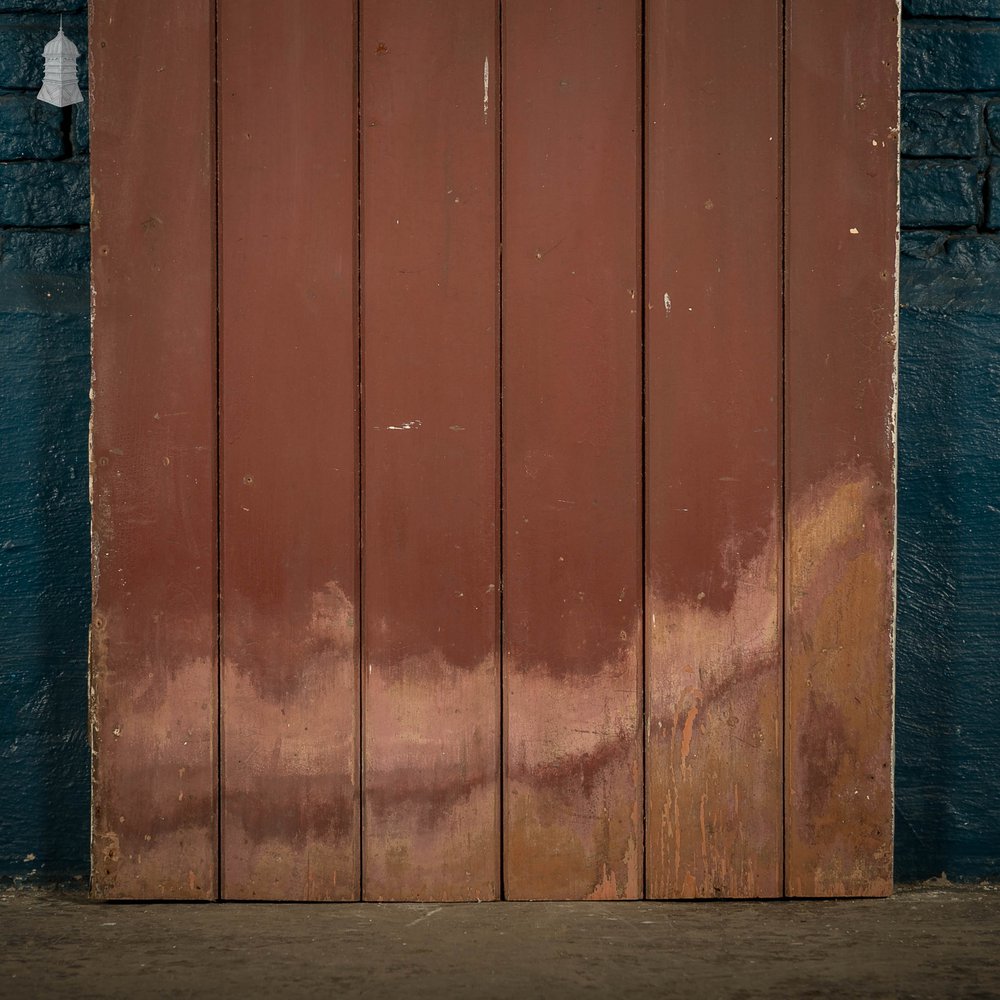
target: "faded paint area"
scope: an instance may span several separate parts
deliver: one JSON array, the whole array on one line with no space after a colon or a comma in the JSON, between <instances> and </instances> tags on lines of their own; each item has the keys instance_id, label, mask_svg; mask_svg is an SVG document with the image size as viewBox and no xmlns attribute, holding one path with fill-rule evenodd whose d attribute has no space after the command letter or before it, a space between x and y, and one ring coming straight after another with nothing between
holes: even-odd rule
<instances>
[{"instance_id":1,"label":"faded paint area","mask_svg":"<svg viewBox=\"0 0 1000 1000\"><path fill-rule=\"evenodd\" d=\"M647 854L649 895L654 898L761 897L781 895L782 817L780 803L771 793L775 776L781 772L781 660L778 622L779 594L777 548L774 529L769 544L753 558L732 570L731 606L717 609L696 598L667 601L653 590L647 595L648 657L657 669L647 671Z\"/></svg>"},{"instance_id":2,"label":"faded paint area","mask_svg":"<svg viewBox=\"0 0 1000 1000\"><path fill-rule=\"evenodd\" d=\"M133 899L201 899L214 894L216 856L214 838L206 838L205 817L215 813L214 733L191 723L204 717L206 678L214 677L214 661L207 659L182 660L166 675L154 669L110 668L107 635L115 633L116 622L98 614L91 632L92 742L95 758L95 795L93 809L91 892L96 898ZM128 689L128 696L105 703L107 691ZM184 644L164 638L176 653Z\"/></svg>"},{"instance_id":3,"label":"faded paint area","mask_svg":"<svg viewBox=\"0 0 1000 1000\"><path fill-rule=\"evenodd\" d=\"M97 898L199 898L214 895L216 877L215 822L217 795L215 716L217 672L214 657L199 654L214 647L215 618L197 615L198 590L165 594L157 587L156 609L140 615L130 606L130 593L143 585L142 552L123 553L114 513L117 501L103 474L96 475L94 518L94 610L90 634L90 721L94 791L92 806L92 892Z\"/></svg>"},{"instance_id":4,"label":"faded paint area","mask_svg":"<svg viewBox=\"0 0 1000 1000\"><path fill-rule=\"evenodd\" d=\"M410 656L388 667L372 663L365 672L364 863L364 898L371 900L486 900L499 898L500 880L498 844L500 813L498 782L500 738L498 698L499 668L495 657L487 658L471 669L455 667L440 655Z\"/></svg>"},{"instance_id":5,"label":"faded paint area","mask_svg":"<svg viewBox=\"0 0 1000 1000\"><path fill-rule=\"evenodd\" d=\"M247 608L229 608L229 615L242 625L236 632L253 638L224 653L223 714L223 835L226 846L222 872L222 896L231 899L263 899L346 900L358 898L359 807L357 743L358 669L353 606L339 586L332 581L314 597L307 621L269 620Z\"/></svg>"},{"instance_id":6,"label":"faded paint area","mask_svg":"<svg viewBox=\"0 0 1000 1000\"><path fill-rule=\"evenodd\" d=\"M893 615L892 554L892 490L869 469L850 468L837 472L797 501L790 511L787 548L788 634L786 673L797 681L786 688L786 717L796 720L787 758L787 893L796 896L885 895L892 891L892 770L891 766L892 678L885 661Z\"/></svg>"},{"instance_id":7,"label":"faded paint area","mask_svg":"<svg viewBox=\"0 0 1000 1000\"><path fill-rule=\"evenodd\" d=\"M641 705L637 648L634 641L623 645L619 659L604 664L590 677L548 673L543 666L527 670L508 660L505 664L507 704L519 706L505 718L506 825L505 836L507 899L624 899L642 896L643 856Z\"/></svg>"}]
</instances>

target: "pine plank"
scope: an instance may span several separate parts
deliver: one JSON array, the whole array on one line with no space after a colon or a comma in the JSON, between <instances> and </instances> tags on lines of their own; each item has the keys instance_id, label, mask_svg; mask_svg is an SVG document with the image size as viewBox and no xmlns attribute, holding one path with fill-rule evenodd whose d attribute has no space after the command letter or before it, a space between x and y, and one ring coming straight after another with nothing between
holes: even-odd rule
<instances>
[{"instance_id":1,"label":"pine plank","mask_svg":"<svg viewBox=\"0 0 1000 1000\"><path fill-rule=\"evenodd\" d=\"M898 7L894 0L842 0L836 4L788 0L787 29L786 558L786 850L786 894L793 896L880 896L892 891L892 771L897 173L898 169Z\"/></svg>"},{"instance_id":2,"label":"pine plank","mask_svg":"<svg viewBox=\"0 0 1000 1000\"><path fill-rule=\"evenodd\" d=\"M354 0L297 0L276 5L268 0L219 0L219 146L222 615L222 893L228 899L356 900L360 894L359 688L359 593L358 422L356 17Z\"/></svg>"},{"instance_id":3,"label":"pine plank","mask_svg":"<svg viewBox=\"0 0 1000 1000\"><path fill-rule=\"evenodd\" d=\"M493 0L363 0L361 46L362 217L362 366L364 389L364 895L366 899L459 900L496 898L500 891L499 756L500 742L498 488L498 114L496 96L498 20Z\"/></svg>"},{"instance_id":4,"label":"pine plank","mask_svg":"<svg viewBox=\"0 0 1000 1000\"><path fill-rule=\"evenodd\" d=\"M216 446L214 241L213 2L193 0L178 7L130 0L94 0L91 6L92 112L93 422L92 426L93 612L91 635L91 742L93 754L92 894L111 899L211 899L217 895L217 647Z\"/></svg>"},{"instance_id":5,"label":"pine plank","mask_svg":"<svg viewBox=\"0 0 1000 1000\"><path fill-rule=\"evenodd\" d=\"M642 759L641 343L640 22L638 3L506 0L503 4L503 313L505 800L505 880L509 899L635 898L641 895L643 878Z\"/></svg>"},{"instance_id":6,"label":"pine plank","mask_svg":"<svg viewBox=\"0 0 1000 1000\"><path fill-rule=\"evenodd\" d=\"M647 0L646 219L646 519L647 893L655 898L756 897L782 894L782 679L780 626L781 492L782 204L782 3L777 0Z\"/></svg>"}]
</instances>

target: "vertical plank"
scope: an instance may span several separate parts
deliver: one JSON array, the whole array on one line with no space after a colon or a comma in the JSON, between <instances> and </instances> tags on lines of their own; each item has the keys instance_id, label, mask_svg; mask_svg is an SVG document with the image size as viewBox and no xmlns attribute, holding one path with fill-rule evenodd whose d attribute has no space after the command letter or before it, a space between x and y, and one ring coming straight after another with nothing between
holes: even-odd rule
<instances>
[{"instance_id":1,"label":"vertical plank","mask_svg":"<svg viewBox=\"0 0 1000 1000\"><path fill-rule=\"evenodd\" d=\"M892 778L891 769L894 578L894 492L898 70L898 9L895 0L841 0L837 3L789 0L787 30L786 563L786 893L793 896L882 895L891 891Z\"/></svg>"},{"instance_id":2,"label":"vertical plank","mask_svg":"<svg viewBox=\"0 0 1000 1000\"><path fill-rule=\"evenodd\" d=\"M505 887L509 898L633 898L642 892L641 613L641 448L639 104L640 100L639 4L574 0L505 0L503 7L503 293L505 757Z\"/></svg>"},{"instance_id":3,"label":"vertical plank","mask_svg":"<svg viewBox=\"0 0 1000 1000\"><path fill-rule=\"evenodd\" d=\"M213 3L203 0L175 6L129 0L94 0L91 6L92 110L93 383L92 466L93 534L93 613L91 637L91 736L93 751L92 893L101 898L213 899L217 890L216 457L213 104L214 42Z\"/></svg>"},{"instance_id":4,"label":"vertical plank","mask_svg":"<svg viewBox=\"0 0 1000 1000\"><path fill-rule=\"evenodd\" d=\"M782 248L782 3L778 0L647 0L646 327L646 496L647 892L651 897L776 896L781 892L782 835L780 587L780 403Z\"/></svg>"},{"instance_id":5,"label":"vertical plank","mask_svg":"<svg viewBox=\"0 0 1000 1000\"><path fill-rule=\"evenodd\" d=\"M357 119L355 72L356 25L354 0L296 0L278 5L265 0L219 0L221 478L222 494L222 894L231 899L357 899L359 894L358 629L358 410L356 305Z\"/></svg>"},{"instance_id":6,"label":"vertical plank","mask_svg":"<svg viewBox=\"0 0 1000 1000\"><path fill-rule=\"evenodd\" d=\"M497 260L498 126L495 92L499 25L494 0L363 0L361 56L363 173L362 222L362 290L364 413L364 897L371 899L490 899L499 895L499 789Z\"/></svg>"}]
</instances>

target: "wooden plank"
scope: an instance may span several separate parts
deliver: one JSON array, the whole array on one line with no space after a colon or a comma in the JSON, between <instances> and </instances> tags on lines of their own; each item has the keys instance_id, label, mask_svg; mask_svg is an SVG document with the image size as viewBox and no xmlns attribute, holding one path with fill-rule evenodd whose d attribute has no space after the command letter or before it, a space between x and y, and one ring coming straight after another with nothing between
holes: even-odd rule
<instances>
[{"instance_id":1,"label":"wooden plank","mask_svg":"<svg viewBox=\"0 0 1000 1000\"><path fill-rule=\"evenodd\" d=\"M93 751L92 893L100 898L214 899L217 889L216 427L215 360L213 90L213 2L198 0L178 6L127 0L94 0L91 6L92 110L93 387L92 462L93 536L93 615L91 637L91 736Z\"/></svg>"},{"instance_id":2,"label":"wooden plank","mask_svg":"<svg viewBox=\"0 0 1000 1000\"><path fill-rule=\"evenodd\" d=\"M505 0L503 7L503 293L505 758L505 879L508 898L636 898L642 892L641 581L640 93L639 4L572 0Z\"/></svg>"},{"instance_id":3,"label":"wooden plank","mask_svg":"<svg viewBox=\"0 0 1000 1000\"><path fill-rule=\"evenodd\" d=\"M894 582L894 487L896 299L898 12L895 0L842 0L836 4L789 0L787 30L786 559L786 893L793 896L884 895L892 890L892 776L891 772Z\"/></svg>"},{"instance_id":4,"label":"wooden plank","mask_svg":"<svg viewBox=\"0 0 1000 1000\"><path fill-rule=\"evenodd\" d=\"M369 899L492 899L499 894L499 790L497 257L498 125L495 95L499 24L494 0L365 0L362 4L362 288L364 415L364 896Z\"/></svg>"},{"instance_id":5,"label":"wooden plank","mask_svg":"<svg viewBox=\"0 0 1000 1000\"><path fill-rule=\"evenodd\" d=\"M221 478L222 493L222 891L224 898L338 900L359 898L359 730L358 568L357 195L356 21L354 0L297 0L277 6L267 0L219 0Z\"/></svg>"},{"instance_id":6,"label":"wooden plank","mask_svg":"<svg viewBox=\"0 0 1000 1000\"><path fill-rule=\"evenodd\" d=\"M782 837L780 585L782 190L782 8L781 0L647 0L646 219L646 516L647 894L653 898L781 895Z\"/></svg>"}]
</instances>

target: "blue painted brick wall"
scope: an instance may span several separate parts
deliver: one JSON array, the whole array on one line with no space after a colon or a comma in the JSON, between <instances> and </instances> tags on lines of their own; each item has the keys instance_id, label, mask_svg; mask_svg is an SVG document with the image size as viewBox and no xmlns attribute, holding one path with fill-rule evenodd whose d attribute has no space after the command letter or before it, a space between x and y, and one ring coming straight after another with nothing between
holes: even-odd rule
<instances>
[{"instance_id":1,"label":"blue painted brick wall","mask_svg":"<svg viewBox=\"0 0 1000 1000\"><path fill-rule=\"evenodd\" d=\"M86 874L89 818L89 758L86 739L86 631L89 612L89 566L87 428L89 409L89 213L86 105L61 110L37 101L44 43L56 33L62 12L66 34L86 53L86 3L45 0L0 0L0 596L0 876L54 880ZM81 83L86 84L85 64L81 59Z\"/></svg>"},{"instance_id":2,"label":"blue painted brick wall","mask_svg":"<svg viewBox=\"0 0 1000 1000\"><path fill-rule=\"evenodd\" d=\"M901 205L901 269L899 468L899 602L897 643L896 832L897 876L907 880L945 873L956 879L1000 876L1000 436L1000 8L1000 0L904 0Z\"/></svg>"},{"instance_id":3,"label":"blue painted brick wall","mask_svg":"<svg viewBox=\"0 0 1000 1000\"><path fill-rule=\"evenodd\" d=\"M946 872L957 879L1000 876L1000 613L1000 446L996 427L1000 406L1000 0L907 0L904 4L900 402L899 611L897 682L897 876L905 881ZM83 876L87 870L88 758L86 743L86 628L89 594L86 428L88 409L88 230L86 106L63 112L37 102L42 48L63 12L67 34L86 52L85 5L64 0L0 0L0 525L0 876L38 879Z\"/></svg>"}]
</instances>

